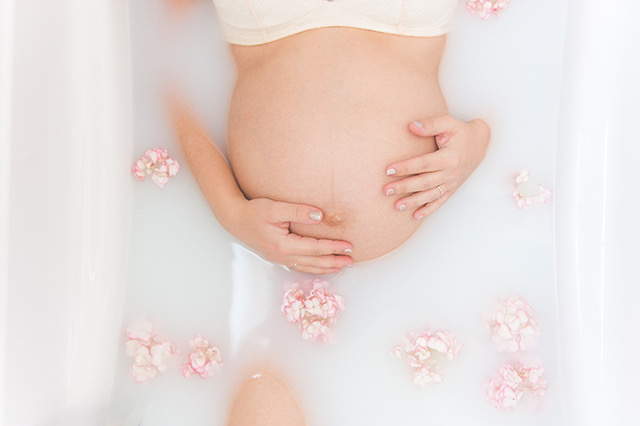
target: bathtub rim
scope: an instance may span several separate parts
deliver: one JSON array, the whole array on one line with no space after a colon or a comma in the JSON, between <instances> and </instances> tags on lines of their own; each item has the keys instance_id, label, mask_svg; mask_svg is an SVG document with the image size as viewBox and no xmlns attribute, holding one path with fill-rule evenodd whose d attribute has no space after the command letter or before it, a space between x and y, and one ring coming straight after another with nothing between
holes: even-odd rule
<instances>
[{"instance_id":1,"label":"bathtub rim","mask_svg":"<svg viewBox=\"0 0 640 426\"><path fill-rule=\"evenodd\" d=\"M7 316L8 282L9 267L8 262L9 212L10 189L9 180L10 174L11 136L12 132L11 121L12 77L13 37L14 33L13 26L14 5L13 0L0 0L0 52L4 52L0 57L0 93L4 94L0 99L0 207L0 257L0 414L0 426L5 425L6 401L6 392L5 388L6 378L6 353L8 320Z\"/></svg>"}]
</instances>

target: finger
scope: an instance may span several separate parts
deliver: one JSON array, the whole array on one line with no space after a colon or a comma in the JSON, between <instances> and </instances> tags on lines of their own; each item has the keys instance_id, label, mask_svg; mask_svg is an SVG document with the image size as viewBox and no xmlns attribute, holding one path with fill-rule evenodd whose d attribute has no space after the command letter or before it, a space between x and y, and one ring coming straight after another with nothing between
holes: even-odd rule
<instances>
[{"instance_id":1,"label":"finger","mask_svg":"<svg viewBox=\"0 0 640 426\"><path fill-rule=\"evenodd\" d=\"M316 224L322 222L323 214L320 209L306 205L281 202L275 202L270 207L269 217L271 218L272 223L288 222L292 222L304 224Z\"/></svg>"},{"instance_id":2,"label":"finger","mask_svg":"<svg viewBox=\"0 0 640 426\"><path fill-rule=\"evenodd\" d=\"M294 260L296 264L295 270L300 270L300 268L305 268L334 269L340 270L344 267L349 267L353 265L353 261L349 256L339 255L327 255L323 256L295 256Z\"/></svg>"},{"instance_id":3,"label":"finger","mask_svg":"<svg viewBox=\"0 0 640 426\"><path fill-rule=\"evenodd\" d=\"M415 211L413 216L417 219L420 220L430 215L437 210L440 206L446 202L453 193L452 191L448 191L440 198L428 203L423 207Z\"/></svg>"},{"instance_id":4,"label":"finger","mask_svg":"<svg viewBox=\"0 0 640 426\"><path fill-rule=\"evenodd\" d=\"M458 121L449 115L427 118L420 120L412 121L409 125L410 131L417 136L425 137L429 137L447 133L453 131Z\"/></svg>"},{"instance_id":5,"label":"finger","mask_svg":"<svg viewBox=\"0 0 640 426\"><path fill-rule=\"evenodd\" d=\"M342 268L353 266L353 261L346 256L326 255L328 256L296 256L293 262L289 261L290 266L283 265L288 270L294 270L299 272L303 272L317 274L332 274L341 272Z\"/></svg>"},{"instance_id":6,"label":"finger","mask_svg":"<svg viewBox=\"0 0 640 426\"><path fill-rule=\"evenodd\" d=\"M314 266L296 265L295 271L307 273L312 274L321 275L336 274L342 271L337 268L329 268L331 269L312 267Z\"/></svg>"},{"instance_id":7,"label":"finger","mask_svg":"<svg viewBox=\"0 0 640 426\"><path fill-rule=\"evenodd\" d=\"M444 180L444 173L440 171L437 172L423 173L389 183L383 187L383 193L388 196L396 194L404 194L416 192L421 192L435 187Z\"/></svg>"},{"instance_id":8,"label":"finger","mask_svg":"<svg viewBox=\"0 0 640 426\"><path fill-rule=\"evenodd\" d=\"M428 203L435 202L436 200L444 198L444 194L446 194L446 189L443 183L435 187L421 192L417 192L408 197L397 200L394 204L395 208L400 211L409 210L423 206ZM414 214L417 219L419 215ZM438 189L438 186L443 189Z\"/></svg>"},{"instance_id":9,"label":"finger","mask_svg":"<svg viewBox=\"0 0 640 426\"><path fill-rule=\"evenodd\" d=\"M431 172L441 170L447 167L449 158L448 154L444 151L439 150L393 163L387 167L386 175L391 176L406 176L415 174Z\"/></svg>"},{"instance_id":10,"label":"finger","mask_svg":"<svg viewBox=\"0 0 640 426\"><path fill-rule=\"evenodd\" d=\"M349 255L352 251L352 245L346 241L323 239L317 239L310 237L304 237L294 233L289 233L285 241L286 246L282 248L290 253L295 253L300 255L313 256L332 255L330 254L341 255Z\"/></svg>"}]
</instances>

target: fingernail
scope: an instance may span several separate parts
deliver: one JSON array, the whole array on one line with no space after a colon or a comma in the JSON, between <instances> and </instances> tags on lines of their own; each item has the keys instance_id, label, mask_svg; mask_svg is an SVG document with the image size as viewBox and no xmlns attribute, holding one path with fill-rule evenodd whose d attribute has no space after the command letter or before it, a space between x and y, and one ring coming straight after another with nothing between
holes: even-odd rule
<instances>
[{"instance_id":1,"label":"fingernail","mask_svg":"<svg viewBox=\"0 0 640 426\"><path fill-rule=\"evenodd\" d=\"M419 215L417 218L417 220L422 220L424 217L424 215Z\"/></svg>"},{"instance_id":2,"label":"fingernail","mask_svg":"<svg viewBox=\"0 0 640 426\"><path fill-rule=\"evenodd\" d=\"M309 216L313 221L318 222L322 220L322 212L320 211L312 211Z\"/></svg>"},{"instance_id":3,"label":"fingernail","mask_svg":"<svg viewBox=\"0 0 640 426\"><path fill-rule=\"evenodd\" d=\"M418 128L422 128L423 126L423 124L421 122L417 121L414 120L413 122L415 126L420 127Z\"/></svg>"},{"instance_id":4,"label":"fingernail","mask_svg":"<svg viewBox=\"0 0 640 426\"><path fill-rule=\"evenodd\" d=\"M406 210L407 206L405 204L401 204L398 208L399 211L402 211Z\"/></svg>"},{"instance_id":5,"label":"fingernail","mask_svg":"<svg viewBox=\"0 0 640 426\"><path fill-rule=\"evenodd\" d=\"M349 268L350 268L354 265L352 264L345 264L344 267Z\"/></svg>"},{"instance_id":6,"label":"fingernail","mask_svg":"<svg viewBox=\"0 0 640 426\"><path fill-rule=\"evenodd\" d=\"M386 175L389 176L395 175L398 172L395 169L391 168L390 168L386 171Z\"/></svg>"},{"instance_id":7,"label":"fingernail","mask_svg":"<svg viewBox=\"0 0 640 426\"><path fill-rule=\"evenodd\" d=\"M348 248L346 248L345 250L344 248L344 253L352 253L352 249Z\"/></svg>"},{"instance_id":8,"label":"fingernail","mask_svg":"<svg viewBox=\"0 0 640 426\"><path fill-rule=\"evenodd\" d=\"M393 188L389 188L386 192L386 196L390 196L394 194L395 194L395 190Z\"/></svg>"}]
</instances>

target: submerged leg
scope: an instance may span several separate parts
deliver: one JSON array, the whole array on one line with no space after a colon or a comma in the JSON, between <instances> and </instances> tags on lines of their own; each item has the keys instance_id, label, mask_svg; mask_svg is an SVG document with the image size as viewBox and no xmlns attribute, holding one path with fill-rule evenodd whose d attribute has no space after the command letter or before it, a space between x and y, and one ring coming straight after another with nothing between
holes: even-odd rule
<instances>
[{"instance_id":1,"label":"submerged leg","mask_svg":"<svg viewBox=\"0 0 640 426\"><path fill-rule=\"evenodd\" d=\"M233 403L228 422L228 426L304 426L305 424L302 412L295 398L289 389L282 381L272 374L266 375L258 374L248 379L241 387Z\"/></svg>"}]
</instances>

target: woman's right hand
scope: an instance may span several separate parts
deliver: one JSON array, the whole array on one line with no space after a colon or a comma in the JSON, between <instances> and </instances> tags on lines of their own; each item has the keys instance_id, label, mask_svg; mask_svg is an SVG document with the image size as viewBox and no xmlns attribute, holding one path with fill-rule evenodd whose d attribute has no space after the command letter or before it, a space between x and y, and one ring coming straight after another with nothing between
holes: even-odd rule
<instances>
[{"instance_id":1,"label":"woman's right hand","mask_svg":"<svg viewBox=\"0 0 640 426\"><path fill-rule=\"evenodd\" d=\"M286 203L264 198L256 198L244 202L235 221L239 226L231 233L255 250L267 260L297 271L318 274L328 274L340 272L343 267L352 265L353 261L349 254L352 250L351 244L345 241L322 239L301 236L290 231L290 223L311 224L320 224L323 216L319 209L306 205Z\"/></svg>"}]
</instances>

